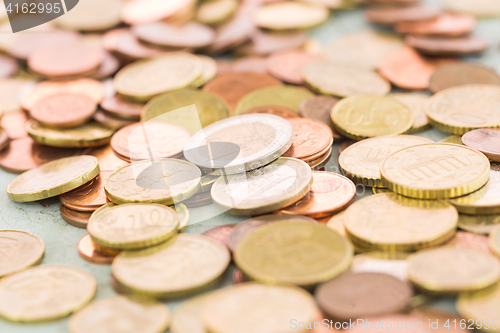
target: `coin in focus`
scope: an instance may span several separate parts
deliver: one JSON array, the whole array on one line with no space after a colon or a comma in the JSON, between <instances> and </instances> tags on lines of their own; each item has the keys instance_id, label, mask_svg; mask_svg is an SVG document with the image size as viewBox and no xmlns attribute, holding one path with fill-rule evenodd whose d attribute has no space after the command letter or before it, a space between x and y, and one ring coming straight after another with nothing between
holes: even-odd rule
<instances>
[{"instance_id":1,"label":"coin in focus","mask_svg":"<svg viewBox=\"0 0 500 333\"><path fill-rule=\"evenodd\" d=\"M104 189L104 184L111 171L101 171L100 174L89 182L69 192L62 194L59 198L62 204L70 209L85 212L93 212L107 203L107 200Z\"/></svg>"},{"instance_id":2,"label":"coin in focus","mask_svg":"<svg viewBox=\"0 0 500 333\"><path fill-rule=\"evenodd\" d=\"M331 129L323 123L319 121L304 118L288 119L288 121L292 127L293 139L291 147L281 156L286 157L290 157L300 159L306 161L311 161L325 154L331 147L333 143L333 138Z\"/></svg>"},{"instance_id":3,"label":"coin in focus","mask_svg":"<svg viewBox=\"0 0 500 333\"><path fill-rule=\"evenodd\" d=\"M2 277L23 270L30 266L37 265L42 261L45 250L45 245L41 238L33 234L19 230L8 230L0 230L0 248L5 249L1 252L0 263L0 277Z\"/></svg>"},{"instance_id":4,"label":"coin in focus","mask_svg":"<svg viewBox=\"0 0 500 333\"><path fill-rule=\"evenodd\" d=\"M498 226L490 233L489 240L489 244L492 251L496 256L500 257L500 229Z\"/></svg>"}]
</instances>

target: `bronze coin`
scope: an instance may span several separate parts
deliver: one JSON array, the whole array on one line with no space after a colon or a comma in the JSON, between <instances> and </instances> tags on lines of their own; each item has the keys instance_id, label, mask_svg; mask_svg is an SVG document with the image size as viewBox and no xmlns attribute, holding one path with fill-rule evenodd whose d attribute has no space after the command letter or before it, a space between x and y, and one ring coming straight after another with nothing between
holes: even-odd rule
<instances>
[{"instance_id":1,"label":"bronze coin","mask_svg":"<svg viewBox=\"0 0 500 333\"><path fill-rule=\"evenodd\" d=\"M331 129L326 125L319 121L303 118L294 118L292 119L286 119L291 123L293 134L293 141L289 150L282 155L285 157L291 157L299 159L303 159L321 152L330 147L333 143L333 137Z\"/></svg>"},{"instance_id":2,"label":"bronze coin","mask_svg":"<svg viewBox=\"0 0 500 333\"><path fill-rule=\"evenodd\" d=\"M202 233L202 235L218 241L224 245L229 248L228 241L229 235L233 229L237 224L229 224L227 225L218 226L216 227L208 230Z\"/></svg>"},{"instance_id":3,"label":"bronze coin","mask_svg":"<svg viewBox=\"0 0 500 333\"><path fill-rule=\"evenodd\" d=\"M3 114L1 119L0 126L6 130L10 139L16 139L29 136L25 128L25 125L27 121L27 117L26 112L22 111L14 111Z\"/></svg>"},{"instance_id":4,"label":"bronze coin","mask_svg":"<svg viewBox=\"0 0 500 333\"><path fill-rule=\"evenodd\" d=\"M92 212L96 210L109 202L107 199L104 189L104 182L112 171L101 171L100 174L89 182L69 192L63 194L59 196L61 204L72 210L84 212Z\"/></svg>"},{"instance_id":5,"label":"bronze coin","mask_svg":"<svg viewBox=\"0 0 500 333\"><path fill-rule=\"evenodd\" d=\"M472 15L464 14L442 14L437 17L430 20L418 22L400 22L395 25L395 30L400 33L405 33L415 35L424 35L428 36L431 35L455 37L465 35L472 31L476 25L476 20Z\"/></svg>"},{"instance_id":6,"label":"bronze coin","mask_svg":"<svg viewBox=\"0 0 500 333\"><path fill-rule=\"evenodd\" d=\"M101 171L114 171L120 168L129 164L128 162L121 159L116 156L112 149L110 145L104 145L106 146L94 147L88 148L84 150L83 155L90 155L95 157L98 159L99 165Z\"/></svg>"},{"instance_id":7,"label":"bronze coin","mask_svg":"<svg viewBox=\"0 0 500 333\"><path fill-rule=\"evenodd\" d=\"M61 204L60 209L61 217L62 217L64 221L71 225L79 228L86 229L90 218L92 214L92 212L81 212L74 210L72 210Z\"/></svg>"},{"instance_id":8,"label":"bronze coin","mask_svg":"<svg viewBox=\"0 0 500 333\"><path fill-rule=\"evenodd\" d=\"M467 146L478 150L487 156L491 161L500 162L500 129L479 129L468 132L462 136L462 143Z\"/></svg>"},{"instance_id":9,"label":"bronze coin","mask_svg":"<svg viewBox=\"0 0 500 333\"><path fill-rule=\"evenodd\" d=\"M370 8L365 11L365 16L368 21L372 23L392 25L401 22L410 22L430 20L436 18L440 13L437 9L421 6L396 7L380 7Z\"/></svg>"},{"instance_id":10,"label":"bronze coin","mask_svg":"<svg viewBox=\"0 0 500 333\"><path fill-rule=\"evenodd\" d=\"M100 109L99 108L93 116L94 121L104 127L106 127L116 131L122 128L135 123L137 122L132 120L127 120L119 118L116 118L112 116Z\"/></svg>"},{"instance_id":11,"label":"bronze coin","mask_svg":"<svg viewBox=\"0 0 500 333\"><path fill-rule=\"evenodd\" d=\"M303 68L308 64L312 62L320 59L318 56L301 51L295 50L290 51L280 52L271 55L267 60L266 66L268 73L278 79L291 84L300 85L304 83L302 72Z\"/></svg>"},{"instance_id":12,"label":"bronze coin","mask_svg":"<svg viewBox=\"0 0 500 333\"><path fill-rule=\"evenodd\" d=\"M354 144L359 141L350 140L350 139L342 142L339 148L339 154L343 154L341 153L350 146Z\"/></svg>"},{"instance_id":13,"label":"bronze coin","mask_svg":"<svg viewBox=\"0 0 500 333\"><path fill-rule=\"evenodd\" d=\"M222 59L216 59L217 67L217 76L220 76L231 73L234 71L233 66L233 62L228 60ZM246 69L245 72L247 71Z\"/></svg>"},{"instance_id":14,"label":"bronze coin","mask_svg":"<svg viewBox=\"0 0 500 333\"><path fill-rule=\"evenodd\" d=\"M261 106L259 107L253 108L246 111L242 114L250 114L259 113L276 115L286 119L293 118L300 118L300 115L298 114L294 111L288 108L281 106Z\"/></svg>"},{"instance_id":15,"label":"bronze coin","mask_svg":"<svg viewBox=\"0 0 500 333\"><path fill-rule=\"evenodd\" d=\"M314 295L320 307L328 317L341 321L352 319L383 315L402 311L407 307L408 303L413 295L413 289L410 283L401 280L391 275L369 272L363 272L361 273L346 273L336 278L317 287Z\"/></svg>"},{"instance_id":16,"label":"bronze coin","mask_svg":"<svg viewBox=\"0 0 500 333\"><path fill-rule=\"evenodd\" d=\"M500 77L495 70L477 63L461 62L445 65L438 67L432 76L430 82L429 90L435 93L445 89L457 86L471 84L491 84L500 85Z\"/></svg>"},{"instance_id":17,"label":"bronze coin","mask_svg":"<svg viewBox=\"0 0 500 333\"><path fill-rule=\"evenodd\" d=\"M42 124L48 127L61 128L70 128L82 125L91 119L96 110L97 106L96 102L87 96L68 93L60 93L60 94L49 96L37 102L30 111L31 116Z\"/></svg>"},{"instance_id":18,"label":"bronze coin","mask_svg":"<svg viewBox=\"0 0 500 333\"><path fill-rule=\"evenodd\" d=\"M126 295L131 294L131 293L122 288L116 280L114 276L111 273L110 278L110 280L109 281L111 286L115 292L122 295Z\"/></svg>"},{"instance_id":19,"label":"bronze coin","mask_svg":"<svg viewBox=\"0 0 500 333\"><path fill-rule=\"evenodd\" d=\"M81 238L77 245L80 256L85 260L92 263L99 264L110 265L115 257L116 256L110 256L104 255L96 250L96 247L89 234L87 234Z\"/></svg>"},{"instance_id":20,"label":"bronze coin","mask_svg":"<svg viewBox=\"0 0 500 333\"><path fill-rule=\"evenodd\" d=\"M425 54L432 55L447 56L462 55L481 52L485 50L489 47L489 41L484 38L477 36L471 36L455 38L431 37L423 37L407 36L405 40L406 44Z\"/></svg>"},{"instance_id":21,"label":"bronze coin","mask_svg":"<svg viewBox=\"0 0 500 333\"><path fill-rule=\"evenodd\" d=\"M110 76L116 73L120 67L120 61L113 55L106 51L102 53L104 54L103 61L99 67L95 71L95 72L87 76L90 78L98 80L101 80Z\"/></svg>"},{"instance_id":22,"label":"bronze coin","mask_svg":"<svg viewBox=\"0 0 500 333\"><path fill-rule=\"evenodd\" d=\"M482 235L477 234L469 232L458 231L452 239L447 243L442 246L446 247L463 248L467 248L477 250L492 254L489 246L489 240L488 236Z\"/></svg>"},{"instance_id":23,"label":"bronze coin","mask_svg":"<svg viewBox=\"0 0 500 333\"><path fill-rule=\"evenodd\" d=\"M323 122L331 128L334 139L339 141L345 139L335 131L333 126L333 122L331 118L331 112L334 106L338 103L339 99L333 97L327 96L315 96L302 101L299 107L300 113L303 117Z\"/></svg>"},{"instance_id":24,"label":"bronze coin","mask_svg":"<svg viewBox=\"0 0 500 333\"><path fill-rule=\"evenodd\" d=\"M256 73L267 74L266 63L268 58L256 56L246 56L248 57L243 57L237 60L232 63L231 72L252 72Z\"/></svg>"},{"instance_id":25,"label":"bronze coin","mask_svg":"<svg viewBox=\"0 0 500 333\"><path fill-rule=\"evenodd\" d=\"M299 48L307 41L307 35L303 32L269 32L257 29L248 42L239 47L234 50L235 54L240 55L252 55L265 56L277 52Z\"/></svg>"},{"instance_id":26,"label":"bronze coin","mask_svg":"<svg viewBox=\"0 0 500 333\"><path fill-rule=\"evenodd\" d=\"M46 33L27 34L23 34L21 38L16 39L16 42L10 44L7 49L8 54L17 59L25 61L37 50L49 47L78 42L82 36L78 33L59 30L60 31L53 31Z\"/></svg>"},{"instance_id":27,"label":"bronze coin","mask_svg":"<svg viewBox=\"0 0 500 333\"><path fill-rule=\"evenodd\" d=\"M16 60L13 59L5 55L0 55L0 78L4 78L9 77L16 73L19 69L19 67L16 61Z\"/></svg>"},{"instance_id":28,"label":"bronze coin","mask_svg":"<svg viewBox=\"0 0 500 333\"><path fill-rule=\"evenodd\" d=\"M128 60L147 59L167 54L169 52L148 46L140 42L136 36L128 29L115 29L104 34L102 40L104 48L111 53Z\"/></svg>"},{"instance_id":29,"label":"bronze coin","mask_svg":"<svg viewBox=\"0 0 500 333\"><path fill-rule=\"evenodd\" d=\"M100 106L108 113L112 116L118 118L129 120L139 121L140 119L141 112L144 106L144 104L132 102L126 100L118 95L114 95L106 98L101 102Z\"/></svg>"}]
</instances>

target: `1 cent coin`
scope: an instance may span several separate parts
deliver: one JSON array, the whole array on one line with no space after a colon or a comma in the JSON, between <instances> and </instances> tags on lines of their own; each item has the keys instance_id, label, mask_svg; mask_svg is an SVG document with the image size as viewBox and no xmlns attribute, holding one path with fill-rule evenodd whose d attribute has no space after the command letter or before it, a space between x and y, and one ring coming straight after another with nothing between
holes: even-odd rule
<instances>
[{"instance_id":1,"label":"1 cent coin","mask_svg":"<svg viewBox=\"0 0 500 333\"><path fill-rule=\"evenodd\" d=\"M306 158L312 156L324 151L325 149L329 149L333 143L333 137L330 128L323 123L319 121L303 118L298 118L294 119L288 119L292 127L293 139L290 149L281 156L286 157L290 157L307 160L313 160Z\"/></svg>"},{"instance_id":2,"label":"1 cent coin","mask_svg":"<svg viewBox=\"0 0 500 333\"><path fill-rule=\"evenodd\" d=\"M91 238L89 234L87 234L81 238L77 245L80 256L85 260L92 263L99 264L110 265L116 256L121 251L117 251L116 255L108 256L110 255L105 255L97 251L96 247Z\"/></svg>"},{"instance_id":3,"label":"1 cent coin","mask_svg":"<svg viewBox=\"0 0 500 333\"><path fill-rule=\"evenodd\" d=\"M98 176L86 184L72 191L62 194L59 198L62 204L70 209L85 212L92 212L105 205L108 201L105 194L104 185L106 179L112 171L101 171Z\"/></svg>"},{"instance_id":4,"label":"1 cent coin","mask_svg":"<svg viewBox=\"0 0 500 333\"><path fill-rule=\"evenodd\" d=\"M43 240L34 234L19 230L0 230L0 248L5 249L0 254L0 277L12 274L25 269L31 266L41 263L45 250L45 246Z\"/></svg>"},{"instance_id":5,"label":"1 cent coin","mask_svg":"<svg viewBox=\"0 0 500 333\"><path fill-rule=\"evenodd\" d=\"M465 133L462 137L462 143L467 146L478 150L487 156L491 161L500 162L500 129L478 129Z\"/></svg>"},{"instance_id":6,"label":"1 cent coin","mask_svg":"<svg viewBox=\"0 0 500 333\"><path fill-rule=\"evenodd\" d=\"M266 66L267 72L279 80L292 84L299 85L303 84L302 69L308 64L319 59L319 57L315 55L307 53L303 51L292 50L290 51L281 52L272 54L267 60Z\"/></svg>"},{"instance_id":7,"label":"1 cent coin","mask_svg":"<svg viewBox=\"0 0 500 333\"><path fill-rule=\"evenodd\" d=\"M70 209L63 205L61 205L60 208L61 217L69 224L78 228L86 229L90 218L92 214L92 212L82 212Z\"/></svg>"},{"instance_id":8,"label":"1 cent coin","mask_svg":"<svg viewBox=\"0 0 500 333\"><path fill-rule=\"evenodd\" d=\"M451 64L445 65L438 67L432 76L430 82L429 90L435 93L456 86L472 84L491 84L500 85L500 77L495 70L477 63L463 62L458 62Z\"/></svg>"},{"instance_id":9,"label":"1 cent coin","mask_svg":"<svg viewBox=\"0 0 500 333\"><path fill-rule=\"evenodd\" d=\"M224 225L213 228L206 231L202 233L202 235L210 238L220 242L224 245L229 248L229 236L232 231L237 224L227 224L229 225Z\"/></svg>"}]
</instances>

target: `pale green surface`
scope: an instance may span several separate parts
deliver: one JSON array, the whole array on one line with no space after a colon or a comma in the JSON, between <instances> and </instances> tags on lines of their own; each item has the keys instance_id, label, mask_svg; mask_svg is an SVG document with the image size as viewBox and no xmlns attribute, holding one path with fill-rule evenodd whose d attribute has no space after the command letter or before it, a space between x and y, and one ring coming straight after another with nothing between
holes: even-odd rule
<instances>
[{"instance_id":1,"label":"pale green surface","mask_svg":"<svg viewBox=\"0 0 500 333\"><path fill-rule=\"evenodd\" d=\"M0 229L18 229L31 232L39 236L44 240L46 247L46 254L42 264L59 264L76 266L84 269L94 275L98 283L96 298L101 298L115 295L109 283L111 267L88 263L79 257L76 247L78 240L87 232L69 225L61 219L59 212L59 199L50 199L42 203L34 203L22 204L11 202L4 191L0 191ZM316 38L324 42L348 32L370 28L365 22L361 10L347 12L337 13L325 24L311 33ZM481 20L476 30L477 34L491 39L492 47L486 51L481 59L470 59L474 61L479 61L500 71L500 19ZM19 332L42 333L60 333L67 332L67 319L41 324L15 324L0 319L0 333L15 333ZM218 225L236 223L245 219L224 214L189 227L187 232L198 234ZM214 215L219 211L213 206L208 206L189 210L193 216ZM437 141L449 135L435 130L430 130L418 135ZM333 150L333 155L327 167L328 171L337 172L338 149L339 145L335 144ZM5 188L16 176L0 170L0 187ZM436 304L449 309L453 309L453 301L445 299ZM170 309L174 310L178 302L168 302ZM223 285L230 283L230 269ZM367 192L371 193L371 189L367 187Z\"/></svg>"}]
</instances>

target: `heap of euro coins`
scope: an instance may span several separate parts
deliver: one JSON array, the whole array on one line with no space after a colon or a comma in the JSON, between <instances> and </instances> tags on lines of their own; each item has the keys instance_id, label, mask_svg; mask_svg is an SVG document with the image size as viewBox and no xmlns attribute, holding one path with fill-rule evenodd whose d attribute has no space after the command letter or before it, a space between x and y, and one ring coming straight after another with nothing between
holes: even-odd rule
<instances>
[{"instance_id":1,"label":"heap of euro coins","mask_svg":"<svg viewBox=\"0 0 500 333\"><path fill-rule=\"evenodd\" d=\"M117 295L93 301L98 286L93 274L79 267L42 264L46 246L40 237L25 230L0 229L0 318L16 322L38 322L68 318L69 333L163 333L238 333L333 332L353 321L423 323L411 332L432 332L429 322L439 321L440 330L500 332L500 77L496 71L479 63L459 60L461 55L480 55L491 43L474 30L479 17L500 17L499 0L444 0L441 9L421 4L419 0L82 0L75 8L52 22L30 29L34 33L0 35L0 168L19 175L5 189L13 202L24 203L59 197L61 218L73 228L87 229L80 241L64 251L77 251L85 261L111 267L109 283ZM373 29L335 36L327 45L308 37L306 30L327 22L332 12L362 11ZM221 224L200 234L189 221L210 213ZM435 309L442 296L455 301L457 313ZM430 127L451 135L440 143L426 138ZM182 300L172 313L163 301ZM368 328L347 326L349 331L373 332Z\"/></svg>"}]
</instances>

